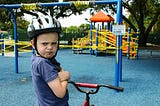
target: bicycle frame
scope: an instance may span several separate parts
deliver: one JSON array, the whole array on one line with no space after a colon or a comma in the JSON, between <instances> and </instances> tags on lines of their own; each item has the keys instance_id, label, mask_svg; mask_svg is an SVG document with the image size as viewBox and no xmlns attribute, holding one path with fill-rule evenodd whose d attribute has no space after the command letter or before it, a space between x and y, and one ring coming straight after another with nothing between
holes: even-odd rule
<instances>
[{"instance_id":1,"label":"bicycle frame","mask_svg":"<svg viewBox=\"0 0 160 106\"><path fill-rule=\"evenodd\" d=\"M96 94L99 90L100 87L108 87L106 88L117 90L123 92L124 88L118 87L112 85L104 84L97 84L83 83L78 83L71 81L68 82L71 84L73 84L76 89L81 92L86 94L86 98L82 106L93 106L95 105L90 105L90 96L88 95L92 94ZM89 88L93 88L96 90L91 89L93 90L83 90L79 87Z\"/></svg>"}]
</instances>

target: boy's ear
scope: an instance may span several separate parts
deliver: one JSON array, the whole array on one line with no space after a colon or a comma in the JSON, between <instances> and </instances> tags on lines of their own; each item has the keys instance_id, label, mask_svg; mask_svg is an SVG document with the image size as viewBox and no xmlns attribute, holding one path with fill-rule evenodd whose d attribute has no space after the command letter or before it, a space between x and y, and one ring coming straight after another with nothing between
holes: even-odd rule
<instances>
[{"instance_id":1,"label":"boy's ear","mask_svg":"<svg viewBox=\"0 0 160 106\"><path fill-rule=\"evenodd\" d=\"M34 39L33 39L30 41L32 48L36 49L35 48L34 43Z\"/></svg>"}]
</instances>

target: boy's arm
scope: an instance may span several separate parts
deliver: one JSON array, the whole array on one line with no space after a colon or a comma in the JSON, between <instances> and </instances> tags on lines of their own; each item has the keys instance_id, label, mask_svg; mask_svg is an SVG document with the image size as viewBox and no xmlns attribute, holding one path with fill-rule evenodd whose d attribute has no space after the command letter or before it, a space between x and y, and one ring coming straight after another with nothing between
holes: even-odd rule
<instances>
[{"instance_id":1,"label":"boy's arm","mask_svg":"<svg viewBox=\"0 0 160 106\"><path fill-rule=\"evenodd\" d=\"M59 78L61 82L65 81L69 81L70 79L70 77L69 72L62 70L58 73Z\"/></svg>"},{"instance_id":2,"label":"boy's arm","mask_svg":"<svg viewBox=\"0 0 160 106\"><path fill-rule=\"evenodd\" d=\"M57 97L62 98L65 96L68 82L68 80L63 80L63 82L61 77L60 79L60 75L62 77L60 74L57 78L49 82L48 83L49 86L54 93ZM69 79L70 75L69 72L65 72L63 73L64 77Z\"/></svg>"}]
</instances>

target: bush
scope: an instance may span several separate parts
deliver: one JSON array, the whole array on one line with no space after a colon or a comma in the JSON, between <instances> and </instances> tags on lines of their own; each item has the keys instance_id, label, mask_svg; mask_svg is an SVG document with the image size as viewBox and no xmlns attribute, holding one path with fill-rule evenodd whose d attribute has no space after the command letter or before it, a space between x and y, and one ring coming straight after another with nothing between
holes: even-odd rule
<instances>
[{"instance_id":1,"label":"bush","mask_svg":"<svg viewBox=\"0 0 160 106\"><path fill-rule=\"evenodd\" d=\"M18 31L18 40L23 41L29 41L30 40L27 34L27 30L25 29L26 30L22 29L18 29L17 33Z\"/></svg>"},{"instance_id":2,"label":"bush","mask_svg":"<svg viewBox=\"0 0 160 106\"><path fill-rule=\"evenodd\" d=\"M156 31L158 32L150 33L147 40L148 44L149 43L160 45L160 31Z\"/></svg>"}]
</instances>

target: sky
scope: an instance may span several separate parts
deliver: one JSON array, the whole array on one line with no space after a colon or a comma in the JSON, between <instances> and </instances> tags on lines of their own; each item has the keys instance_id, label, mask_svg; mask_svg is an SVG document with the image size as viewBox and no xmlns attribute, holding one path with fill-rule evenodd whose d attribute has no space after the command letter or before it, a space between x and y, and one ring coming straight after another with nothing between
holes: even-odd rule
<instances>
[{"instance_id":1,"label":"sky","mask_svg":"<svg viewBox=\"0 0 160 106\"><path fill-rule=\"evenodd\" d=\"M61 23L62 27L68 27L73 25L74 26L81 26L79 25L89 23L84 19L87 18L88 20L93 16L90 15L89 8L86 12L82 12L84 13L80 15L75 16L77 15L71 15L70 17L64 18L59 19L60 23ZM126 12L127 11L123 9L123 14L128 17L129 14ZM111 15L116 21L116 15L112 16L111 14L107 13L105 14L107 14ZM104 14L105 12L103 10Z\"/></svg>"},{"instance_id":2,"label":"sky","mask_svg":"<svg viewBox=\"0 0 160 106\"><path fill-rule=\"evenodd\" d=\"M72 15L69 17L62 19L62 18L58 20L60 21L62 26L64 27L68 27L72 25L75 26L80 26L82 24L87 24L88 22L88 24L90 23L85 20L86 17L88 20L93 16L90 15L89 8L86 12L82 12L84 13L80 15L75 16L77 15ZM116 21L116 15L113 16L109 13L104 12L103 10L100 10L107 14L111 15Z\"/></svg>"},{"instance_id":3,"label":"sky","mask_svg":"<svg viewBox=\"0 0 160 106\"><path fill-rule=\"evenodd\" d=\"M58 22L59 20L62 26L63 27L76 26L80 26L82 24L87 24L88 23L85 19L85 18L89 19L91 16L89 12L89 10L85 11L87 12L83 12L83 14L79 15L75 15L73 14L69 17L64 18L60 18L59 17ZM26 18L24 19L30 22L32 17L33 16L25 14L24 18Z\"/></svg>"},{"instance_id":4,"label":"sky","mask_svg":"<svg viewBox=\"0 0 160 106\"><path fill-rule=\"evenodd\" d=\"M89 19L91 16L89 12L90 11L85 11L87 12L83 12L83 14L79 15L75 16L77 15L71 15L71 16L66 18L62 18L58 19L60 22L62 26L63 27L76 26L80 26L82 24L87 24L88 23L85 19L86 17L89 21Z\"/></svg>"}]
</instances>

